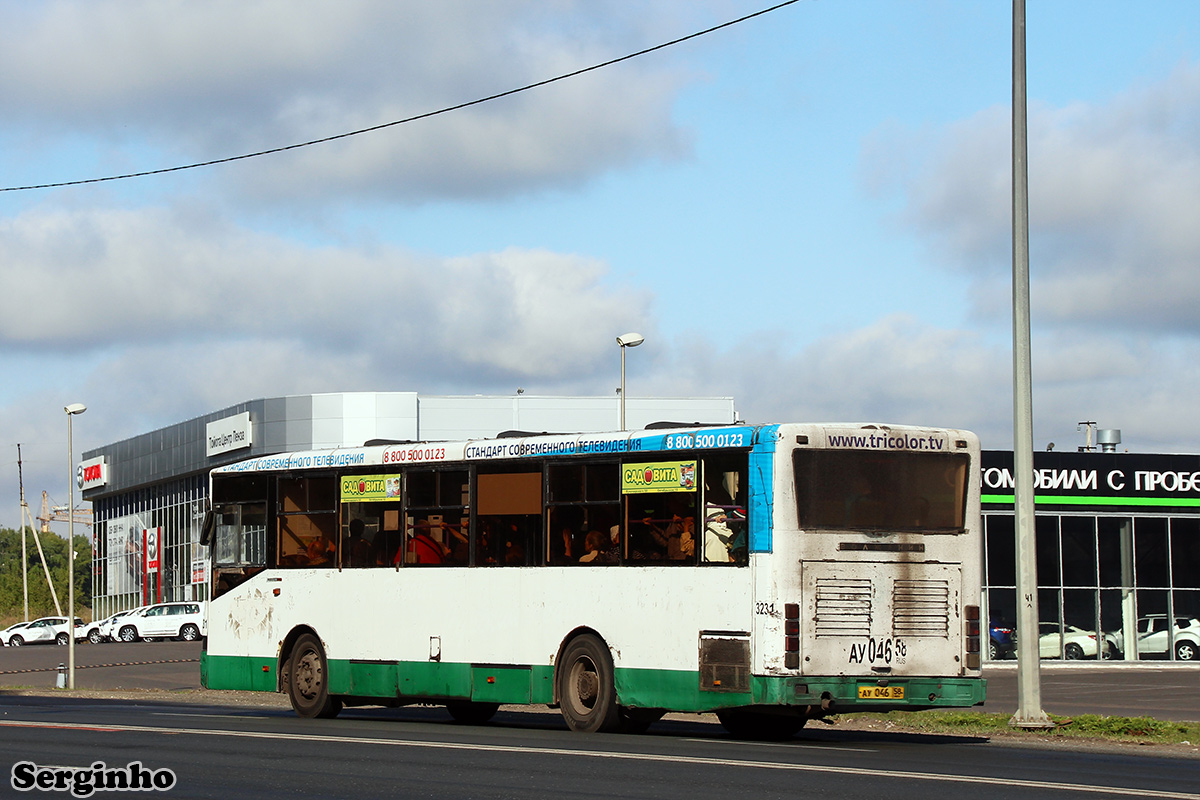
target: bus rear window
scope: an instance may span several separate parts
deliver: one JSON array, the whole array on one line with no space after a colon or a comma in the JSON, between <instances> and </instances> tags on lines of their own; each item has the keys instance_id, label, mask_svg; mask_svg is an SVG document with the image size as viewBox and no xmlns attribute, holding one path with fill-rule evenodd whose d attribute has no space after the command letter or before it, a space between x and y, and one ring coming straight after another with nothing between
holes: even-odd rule
<instances>
[{"instance_id":1,"label":"bus rear window","mask_svg":"<svg viewBox=\"0 0 1200 800\"><path fill-rule=\"evenodd\" d=\"M812 450L796 449L793 455L799 526L806 529L890 531L958 532L964 529L969 463L969 455L965 453L878 452L847 450Z\"/></svg>"}]
</instances>

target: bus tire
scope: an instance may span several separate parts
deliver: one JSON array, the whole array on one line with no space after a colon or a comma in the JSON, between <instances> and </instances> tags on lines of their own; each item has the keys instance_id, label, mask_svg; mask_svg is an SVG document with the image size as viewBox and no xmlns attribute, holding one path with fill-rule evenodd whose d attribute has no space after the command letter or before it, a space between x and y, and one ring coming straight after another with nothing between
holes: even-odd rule
<instances>
[{"instance_id":1,"label":"bus tire","mask_svg":"<svg viewBox=\"0 0 1200 800\"><path fill-rule=\"evenodd\" d=\"M616 697L612 659L607 646L593 634L583 634L570 641L564 650L557 675L560 710L569 730L586 733L615 731L621 722Z\"/></svg>"},{"instance_id":2,"label":"bus tire","mask_svg":"<svg viewBox=\"0 0 1200 800\"><path fill-rule=\"evenodd\" d=\"M722 726L735 738L753 740L781 740L791 738L803 728L807 718L797 715L771 714L742 709L723 709L715 712Z\"/></svg>"},{"instance_id":3,"label":"bus tire","mask_svg":"<svg viewBox=\"0 0 1200 800\"><path fill-rule=\"evenodd\" d=\"M479 725L486 723L494 716L499 707L498 703L473 702L469 701L449 701L446 705L447 711L456 722L464 724Z\"/></svg>"},{"instance_id":4,"label":"bus tire","mask_svg":"<svg viewBox=\"0 0 1200 800\"><path fill-rule=\"evenodd\" d=\"M335 718L342 709L342 702L329 694L327 660L320 642L313 634L303 634L297 639L291 654L287 671L287 692L293 709L299 716L307 718Z\"/></svg>"}]
</instances>

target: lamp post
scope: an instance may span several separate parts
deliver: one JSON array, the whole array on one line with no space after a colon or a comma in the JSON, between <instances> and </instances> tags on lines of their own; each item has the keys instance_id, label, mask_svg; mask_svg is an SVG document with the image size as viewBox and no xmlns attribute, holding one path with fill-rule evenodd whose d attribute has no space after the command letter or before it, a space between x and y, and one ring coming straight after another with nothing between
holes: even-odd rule
<instances>
[{"instance_id":1,"label":"lamp post","mask_svg":"<svg viewBox=\"0 0 1200 800\"><path fill-rule=\"evenodd\" d=\"M1041 708L1039 647L1036 637L1039 623L1033 458L1028 209L1028 182L1025 0L1013 0L1012 152L1013 248L1012 287L1013 311L1014 461L1014 519L1016 555L1018 709L1009 722L1012 726L1025 728L1052 728L1055 724Z\"/></svg>"},{"instance_id":2,"label":"lamp post","mask_svg":"<svg viewBox=\"0 0 1200 800\"><path fill-rule=\"evenodd\" d=\"M630 332L617 337L616 341L620 347L621 351L621 372L620 395L620 426L622 431L626 430L625 399L626 392L625 387L626 382L625 377L625 352L628 347L636 347L644 342L644 337L640 334L634 332Z\"/></svg>"},{"instance_id":3,"label":"lamp post","mask_svg":"<svg viewBox=\"0 0 1200 800\"><path fill-rule=\"evenodd\" d=\"M75 469L73 456L72 425L72 416L86 412L86 405L75 403L64 407L68 422L68 465L69 487L68 522L68 615L67 619L68 647L68 690L75 690L75 600L74 577L74 545L73 536Z\"/></svg>"}]
</instances>

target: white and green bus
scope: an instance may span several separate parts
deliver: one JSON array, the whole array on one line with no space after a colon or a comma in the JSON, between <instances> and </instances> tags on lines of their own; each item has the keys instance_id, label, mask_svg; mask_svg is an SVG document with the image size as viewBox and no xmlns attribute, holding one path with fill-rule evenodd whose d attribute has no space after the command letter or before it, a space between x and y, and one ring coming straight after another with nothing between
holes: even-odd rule
<instances>
[{"instance_id":1,"label":"white and green bus","mask_svg":"<svg viewBox=\"0 0 1200 800\"><path fill-rule=\"evenodd\" d=\"M980 451L975 435L957 430L854 424L737 425L564 435L512 433L494 439L451 442L371 442L357 448L270 455L215 469L211 477L212 512L203 539L212 547L211 593L201 679L207 688L286 692L298 715L331 718L347 705L443 704L460 721L486 722L502 703L557 706L573 731L642 730L666 712L712 712L738 736L788 736L809 719L839 712L972 706L984 701L985 683L980 674Z\"/></svg>"}]
</instances>

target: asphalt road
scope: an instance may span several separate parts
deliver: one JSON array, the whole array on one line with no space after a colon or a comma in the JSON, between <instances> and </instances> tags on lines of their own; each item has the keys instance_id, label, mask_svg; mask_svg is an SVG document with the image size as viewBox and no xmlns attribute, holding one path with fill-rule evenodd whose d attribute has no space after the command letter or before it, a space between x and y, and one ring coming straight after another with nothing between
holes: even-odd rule
<instances>
[{"instance_id":1,"label":"asphalt road","mask_svg":"<svg viewBox=\"0 0 1200 800\"><path fill-rule=\"evenodd\" d=\"M591 736L569 733L557 712L540 707L500 712L489 726L455 725L442 707L349 708L336 720L298 719L277 695L251 695L274 705L256 706L157 699L119 700L58 693L21 697L0 688L0 770L15 771L20 763L87 768L100 761L110 770L137 761L147 770L169 769L175 781L171 797L338 797L553 798L630 797L669 800L794 797L928 799L930 792L967 792L992 798L1123 796L1200 799L1200 761L1193 758L1165 758L1139 751L1103 752L1024 747L980 738L861 731L813 724L788 742L758 743L733 740L710 715L671 715L642 736ZM1200 719L1200 667L1113 666L1043 665L1043 708L1054 713L1145 714L1173 719ZM79 689L197 689L199 649L197 642L78 645L76 683ZM0 687L53 687L65 647L0 648ZM985 710L1011 713L1016 707L1016 670L1006 665L988 670L990 694ZM1 772L0 787L11 781Z\"/></svg>"},{"instance_id":2,"label":"asphalt road","mask_svg":"<svg viewBox=\"0 0 1200 800\"><path fill-rule=\"evenodd\" d=\"M1091 713L1115 716L1149 716L1160 719L1200 721L1200 665L1184 665L1161 662L1149 664L1074 663L1062 664L1043 662L1041 672L1042 708L1049 713L1072 715ZM84 644L76 646L76 687L82 689L199 689L199 643L168 642ZM52 687L56 685L58 664L67 662L67 648L48 645L0 649L0 686ZM987 667L988 700L979 710L1012 714L1017 708L1017 675L1014 661Z\"/></svg>"},{"instance_id":3,"label":"asphalt road","mask_svg":"<svg viewBox=\"0 0 1200 800\"><path fill-rule=\"evenodd\" d=\"M490 726L455 725L440 708L350 709L336 720L304 720L283 709L250 709L157 702L119 702L56 695L32 697L0 696L0 768L14 773L20 763L89 769L101 761L108 770L137 762L146 770L170 770L174 781L170 797L264 798L268 797L439 798L654 798L658 800L823 797L927 800L932 792L954 797L966 792L990 798L1125 797L1200 800L1200 762L1191 759L1071 750L1027 749L966 737L839 731L818 726L787 742L763 743L733 741L715 723L664 721L642 736L573 734L551 712L500 713Z\"/></svg>"}]
</instances>

